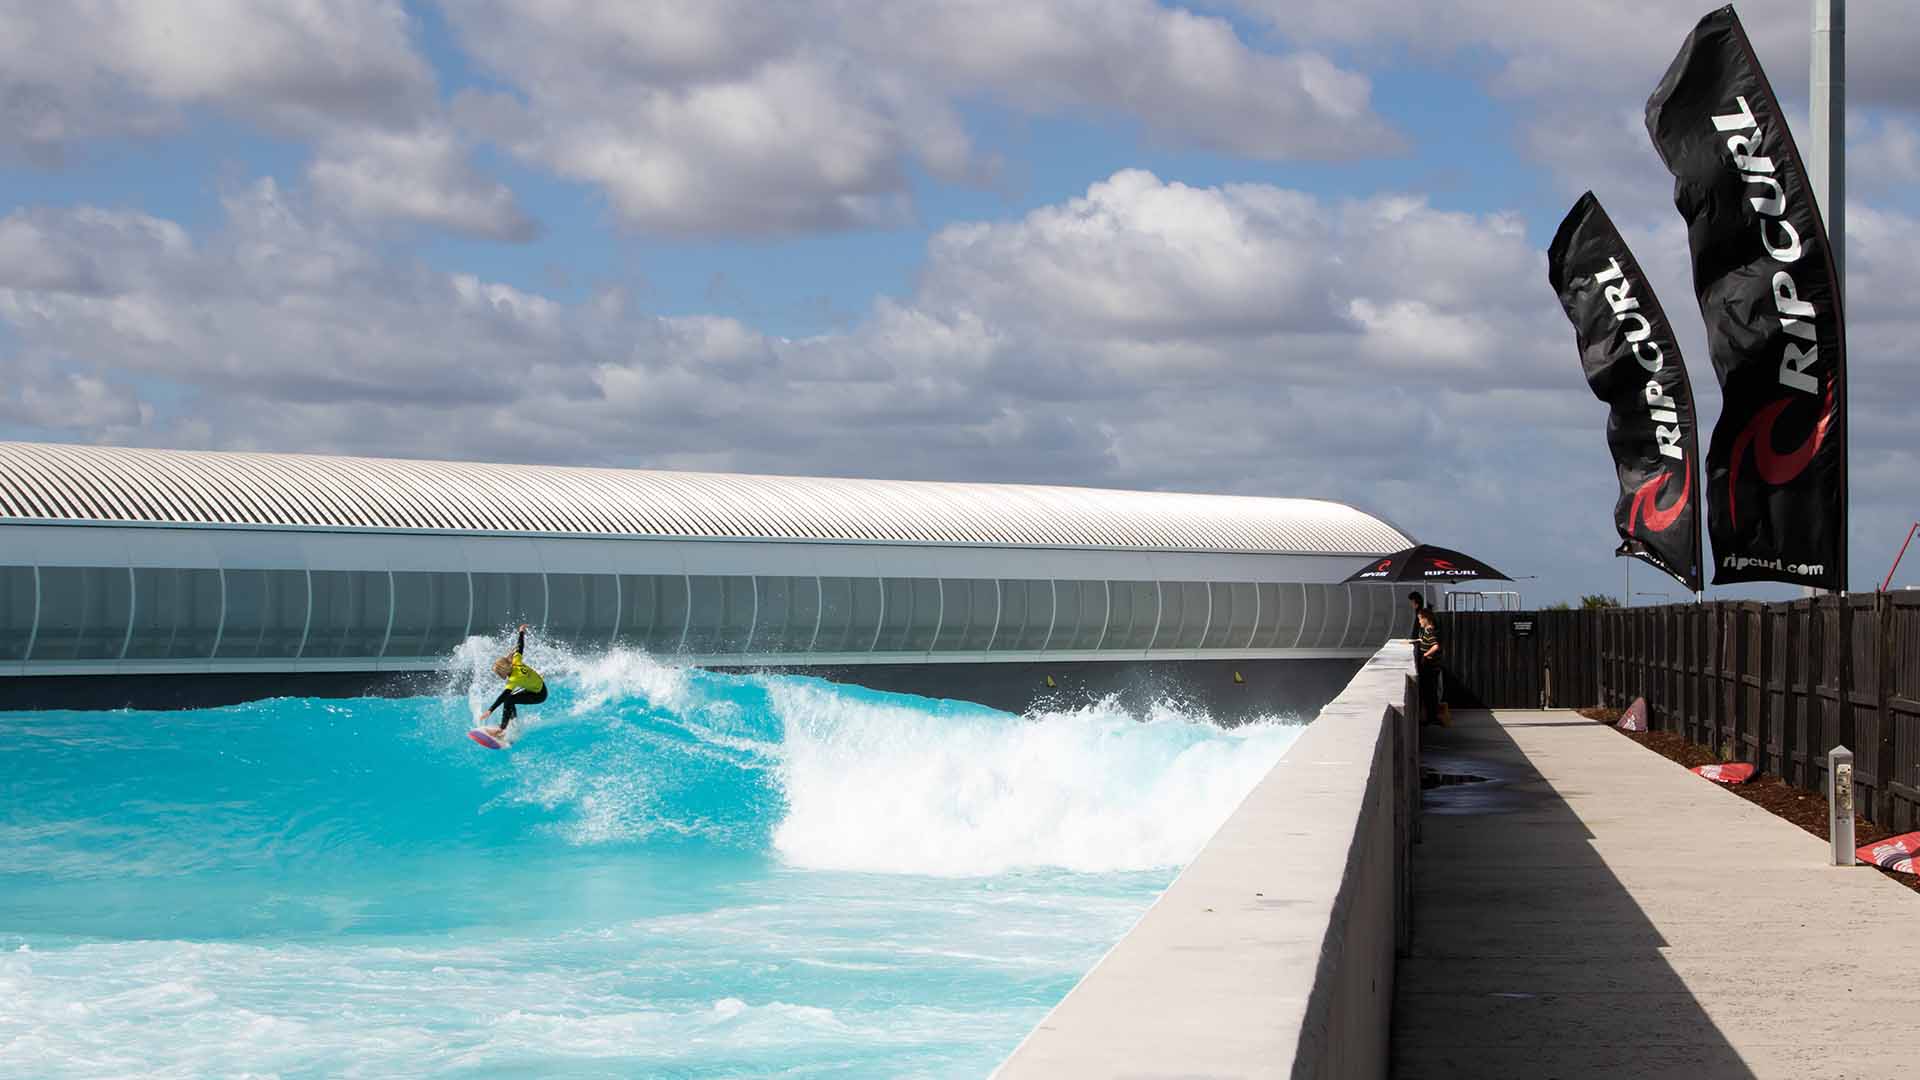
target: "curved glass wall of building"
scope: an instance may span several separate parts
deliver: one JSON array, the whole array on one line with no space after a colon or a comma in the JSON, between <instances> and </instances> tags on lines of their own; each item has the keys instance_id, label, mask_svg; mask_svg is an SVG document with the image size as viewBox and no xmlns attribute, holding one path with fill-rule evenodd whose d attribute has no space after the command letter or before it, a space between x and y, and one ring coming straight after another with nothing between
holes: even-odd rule
<instances>
[{"instance_id":1,"label":"curved glass wall of building","mask_svg":"<svg viewBox=\"0 0 1920 1080\"><path fill-rule=\"evenodd\" d=\"M777 657L794 664L813 658L895 657L1009 659L1025 654L1170 654L1365 650L1407 630L1408 613L1396 586L1242 582L556 573L0 566L0 660L38 665L68 662L198 660L260 666L262 661L406 661L421 665L444 658L469 635L502 635L526 621L545 639L581 651L620 647L702 659Z\"/></svg>"}]
</instances>

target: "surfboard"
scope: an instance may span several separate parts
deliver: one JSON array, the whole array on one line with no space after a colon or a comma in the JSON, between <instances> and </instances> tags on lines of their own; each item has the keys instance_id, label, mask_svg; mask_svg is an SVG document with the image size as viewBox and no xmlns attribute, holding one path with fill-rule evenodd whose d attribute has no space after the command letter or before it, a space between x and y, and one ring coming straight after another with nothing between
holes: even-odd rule
<instances>
[{"instance_id":1,"label":"surfboard","mask_svg":"<svg viewBox=\"0 0 1920 1080\"><path fill-rule=\"evenodd\" d=\"M469 737L475 742L489 749L504 749L506 745L497 740L483 729L476 728L469 731Z\"/></svg>"}]
</instances>

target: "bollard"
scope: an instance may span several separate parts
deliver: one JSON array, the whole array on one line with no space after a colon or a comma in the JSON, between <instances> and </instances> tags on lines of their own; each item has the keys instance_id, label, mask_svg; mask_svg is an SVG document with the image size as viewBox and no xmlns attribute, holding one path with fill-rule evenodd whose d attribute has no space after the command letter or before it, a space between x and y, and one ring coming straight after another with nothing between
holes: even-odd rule
<instances>
[{"instance_id":1,"label":"bollard","mask_svg":"<svg viewBox=\"0 0 1920 1080\"><path fill-rule=\"evenodd\" d=\"M1837 746L1828 753L1828 767L1829 834L1831 844L1832 866L1854 866L1856 861L1853 773L1854 753L1844 746Z\"/></svg>"}]
</instances>

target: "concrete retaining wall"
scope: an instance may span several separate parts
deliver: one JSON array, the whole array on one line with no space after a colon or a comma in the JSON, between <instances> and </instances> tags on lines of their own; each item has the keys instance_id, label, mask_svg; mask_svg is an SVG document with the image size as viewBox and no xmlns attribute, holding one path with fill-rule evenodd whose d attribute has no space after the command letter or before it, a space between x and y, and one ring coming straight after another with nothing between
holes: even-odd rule
<instances>
[{"instance_id":1,"label":"concrete retaining wall","mask_svg":"<svg viewBox=\"0 0 1920 1080\"><path fill-rule=\"evenodd\" d=\"M1406 942L1410 843L1418 827L1417 735L1410 644L1401 640L1383 647L1323 711L1141 920L1039 1025L1001 1068L1000 1077L1384 1077L1386 1072L1395 957Z\"/></svg>"}]
</instances>

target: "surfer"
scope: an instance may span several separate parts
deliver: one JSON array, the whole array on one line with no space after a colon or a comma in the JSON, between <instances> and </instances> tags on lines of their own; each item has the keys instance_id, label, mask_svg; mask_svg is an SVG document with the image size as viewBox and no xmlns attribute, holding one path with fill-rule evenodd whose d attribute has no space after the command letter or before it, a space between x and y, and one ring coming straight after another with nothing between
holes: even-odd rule
<instances>
[{"instance_id":1,"label":"surfer","mask_svg":"<svg viewBox=\"0 0 1920 1080\"><path fill-rule=\"evenodd\" d=\"M516 717L518 705L536 705L546 701L547 691L543 678L533 669L523 662L527 624L521 624L518 629L518 641L514 652L497 660L494 665L494 673L506 681L506 686L477 721L484 721L498 708L505 705L501 725L484 730L494 739L500 739L508 726Z\"/></svg>"}]
</instances>

